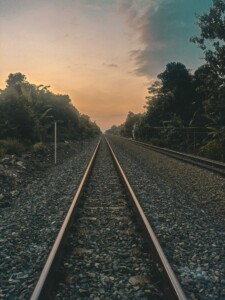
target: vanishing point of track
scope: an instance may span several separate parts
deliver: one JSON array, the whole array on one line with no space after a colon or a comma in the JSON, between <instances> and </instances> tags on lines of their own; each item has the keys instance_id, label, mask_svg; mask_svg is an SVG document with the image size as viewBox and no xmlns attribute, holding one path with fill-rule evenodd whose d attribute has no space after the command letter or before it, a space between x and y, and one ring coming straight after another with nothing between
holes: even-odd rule
<instances>
[{"instance_id":1,"label":"vanishing point of track","mask_svg":"<svg viewBox=\"0 0 225 300\"><path fill-rule=\"evenodd\" d=\"M90 294L94 296L94 292L99 288L95 281L101 279L103 286L110 287L112 292L105 291L109 299L121 299L128 296L135 300L138 296L135 281L144 282L144 286L141 296L150 299L187 299L160 245L118 161L112 149L107 140L103 138L99 142L88 165L62 226L56 239L30 300L43 299L82 299L91 299ZM89 276L89 290L82 284L84 276ZM116 277L120 275L122 279L118 281ZM81 278L78 275L84 271ZM93 265L96 272L92 272ZM93 244L95 251L91 250ZM96 273L100 273L96 279ZM135 269L131 270L133 264Z\"/></svg>"}]
</instances>

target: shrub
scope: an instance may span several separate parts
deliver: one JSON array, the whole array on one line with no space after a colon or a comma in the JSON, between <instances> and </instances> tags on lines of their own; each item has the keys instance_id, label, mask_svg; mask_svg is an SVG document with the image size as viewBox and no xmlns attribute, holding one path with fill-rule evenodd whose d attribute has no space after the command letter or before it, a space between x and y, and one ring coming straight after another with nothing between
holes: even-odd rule
<instances>
[{"instance_id":1,"label":"shrub","mask_svg":"<svg viewBox=\"0 0 225 300\"><path fill-rule=\"evenodd\" d=\"M151 144L152 144L159 147L166 147L167 146L166 142L161 139L157 138L151 138L150 140Z\"/></svg>"},{"instance_id":2,"label":"shrub","mask_svg":"<svg viewBox=\"0 0 225 300\"><path fill-rule=\"evenodd\" d=\"M7 139L5 140L0 140L0 153L2 153L2 155L6 154L10 154L10 155L14 154L16 155L20 155L24 152L25 148L18 140L14 139Z\"/></svg>"},{"instance_id":3,"label":"shrub","mask_svg":"<svg viewBox=\"0 0 225 300\"><path fill-rule=\"evenodd\" d=\"M215 140L211 140L213 141L210 141L205 145L200 148L198 154L205 157L216 160L223 160L224 150L222 146Z\"/></svg>"},{"instance_id":4,"label":"shrub","mask_svg":"<svg viewBox=\"0 0 225 300\"><path fill-rule=\"evenodd\" d=\"M0 159L4 154L4 149L2 148L0 148Z\"/></svg>"},{"instance_id":5,"label":"shrub","mask_svg":"<svg viewBox=\"0 0 225 300\"><path fill-rule=\"evenodd\" d=\"M36 143L33 145L33 150L36 152L44 152L46 149L46 145L44 143L40 142Z\"/></svg>"}]
</instances>

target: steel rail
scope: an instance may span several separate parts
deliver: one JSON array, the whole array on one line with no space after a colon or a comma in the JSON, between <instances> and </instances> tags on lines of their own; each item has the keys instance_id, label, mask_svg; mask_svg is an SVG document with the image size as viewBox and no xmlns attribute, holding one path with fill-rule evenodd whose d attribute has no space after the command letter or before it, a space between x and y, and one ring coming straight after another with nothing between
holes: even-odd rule
<instances>
[{"instance_id":1,"label":"steel rail","mask_svg":"<svg viewBox=\"0 0 225 300\"><path fill-rule=\"evenodd\" d=\"M62 255L63 248L65 244L70 229L73 223L74 218L79 201L88 178L91 171L93 167L94 163L99 147L102 137L101 137L95 149L88 165L81 181L72 202L65 219L63 223L46 262L38 281L32 295L30 299L31 300L49 299L49 294L53 283L54 273L56 270L60 259Z\"/></svg>"},{"instance_id":2,"label":"steel rail","mask_svg":"<svg viewBox=\"0 0 225 300\"><path fill-rule=\"evenodd\" d=\"M141 146L148 149L176 159L186 162L190 164L196 165L200 167L208 170L218 174L222 176L225 176L225 163L205 158L195 155L185 153L176 151L166 148L164 148L152 145L142 142L121 137L124 139L130 142Z\"/></svg>"},{"instance_id":3,"label":"steel rail","mask_svg":"<svg viewBox=\"0 0 225 300\"><path fill-rule=\"evenodd\" d=\"M165 291L166 299L174 299L185 300L187 299L180 285L178 280L175 275L164 253L154 232L146 217L140 204L133 190L132 189L124 172L122 169L120 164L116 157L110 144L106 137L105 137L112 156L116 166L119 174L121 178L124 183L130 199L138 215L138 218L141 224L144 231L146 237L146 241L150 247L154 254L158 262L160 267L163 268L164 280L164 287Z\"/></svg>"}]
</instances>

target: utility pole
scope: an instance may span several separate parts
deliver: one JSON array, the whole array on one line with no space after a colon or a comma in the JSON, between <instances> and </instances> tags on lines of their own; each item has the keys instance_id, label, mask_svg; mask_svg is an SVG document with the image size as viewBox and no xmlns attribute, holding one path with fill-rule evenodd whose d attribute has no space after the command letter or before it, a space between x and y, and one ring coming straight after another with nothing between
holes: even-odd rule
<instances>
[{"instance_id":1,"label":"utility pole","mask_svg":"<svg viewBox=\"0 0 225 300\"><path fill-rule=\"evenodd\" d=\"M194 153L196 149L196 137L195 128L194 130Z\"/></svg>"},{"instance_id":2,"label":"utility pole","mask_svg":"<svg viewBox=\"0 0 225 300\"><path fill-rule=\"evenodd\" d=\"M57 162L57 121L55 121L54 126L55 124L54 129L55 127L54 134L55 148L55 158L54 156L55 160L55 165Z\"/></svg>"}]
</instances>

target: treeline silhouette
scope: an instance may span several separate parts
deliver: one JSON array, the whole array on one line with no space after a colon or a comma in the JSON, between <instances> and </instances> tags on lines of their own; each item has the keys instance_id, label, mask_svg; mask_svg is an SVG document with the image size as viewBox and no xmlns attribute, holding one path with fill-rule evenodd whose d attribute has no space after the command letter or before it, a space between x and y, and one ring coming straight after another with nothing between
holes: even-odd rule
<instances>
[{"instance_id":1,"label":"treeline silhouette","mask_svg":"<svg viewBox=\"0 0 225 300\"><path fill-rule=\"evenodd\" d=\"M49 90L49 86L31 84L26 80L26 76L20 73L10 74L6 82L6 88L0 91L0 154L18 152L24 147L28 147L38 142L53 142L54 122L57 121L58 133L58 141L80 139L94 136L100 134L100 129L95 122L90 121L89 116L80 114L76 108L72 104L68 95L55 94Z\"/></svg>"},{"instance_id":2,"label":"treeline silhouette","mask_svg":"<svg viewBox=\"0 0 225 300\"><path fill-rule=\"evenodd\" d=\"M167 64L165 71L161 73L157 76L158 80L153 83L148 89L149 96L147 97L146 110L143 114L136 114L129 112L125 122L119 126L113 126L106 132L121 135L126 137L149 141L156 145L173 148L173 149L195 153L203 156L224 161L225 149L225 2L222 0L214 0L212 6L208 12L198 17L198 22L201 32L199 37L190 38L195 43L203 50L205 59L205 64L199 67L193 74L187 69L185 65L179 62L174 62Z\"/></svg>"}]
</instances>

